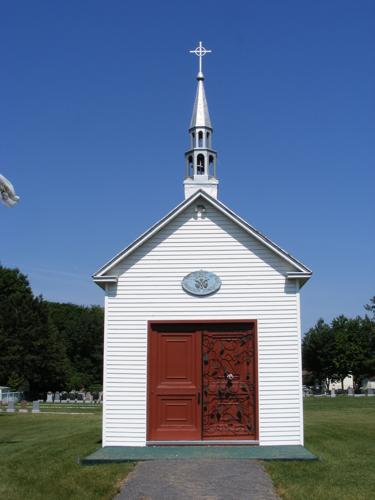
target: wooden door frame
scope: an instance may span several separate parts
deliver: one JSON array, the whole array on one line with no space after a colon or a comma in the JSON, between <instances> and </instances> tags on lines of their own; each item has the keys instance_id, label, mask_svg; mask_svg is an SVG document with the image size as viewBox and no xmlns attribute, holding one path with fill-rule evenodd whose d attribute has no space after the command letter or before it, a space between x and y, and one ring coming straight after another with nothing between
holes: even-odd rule
<instances>
[{"instance_id":1,"label":"wooden door frame","mask_svg":"<svg viewBox=\"0 0 375 500\"><path fill-rule=\"evenodd\" d=\"M212 320L204 320L197 319L193 320L148 320L147 325L147 379L146 412L146 441L150 441L151 401L151 336L154 332L153 325L197 325L197 330L200 330L199 325L202 325L202 331L205 325L226 324L236 324L253 325L254 343L254 368L256 376L255 379L255 407L256 437L256 441L259 441L259 389L258 378L259 374L258 369L258 324L256 319L234 319ZM209 445L213 443L208 440L202 440L201 443ZM247 444L242 440L236 440L236 444ZM168 440L164 442L168 445ZM176 445L176 440L172 443ZM229 444L233 444L232 440ZM186 445L186 442L181 443Z\"/></svg>"}]
</instances>

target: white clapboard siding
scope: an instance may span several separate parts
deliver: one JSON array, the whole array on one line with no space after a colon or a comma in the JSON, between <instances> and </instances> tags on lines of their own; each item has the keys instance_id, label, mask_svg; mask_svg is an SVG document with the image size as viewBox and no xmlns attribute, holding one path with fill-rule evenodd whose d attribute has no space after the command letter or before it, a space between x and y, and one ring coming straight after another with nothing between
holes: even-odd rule
<instances>
[{"instance_id":1,"label":"white clapboard siding","mask_svg":"<svg viewBox=\"0 0 375 500\"><path fill-rule=\"evenodd\" d=\"M260 445L287 444L303 444L301 397L301 373L299 323L299 292L295 282L286 280L286 273L296 269L250 235L212 206L207 206L204 219L197 220L194 206L190 206L109 272L118 276L118 284L107 284L105 322L104 409L103 446L144 446L146 442L147 350L147 320L257 319L258 325L259 419ZM198 269L210 270L220 276L223 285L217 294L203 298L188 295L181 288L182 277Z\"/></svg>"}]
</instances>

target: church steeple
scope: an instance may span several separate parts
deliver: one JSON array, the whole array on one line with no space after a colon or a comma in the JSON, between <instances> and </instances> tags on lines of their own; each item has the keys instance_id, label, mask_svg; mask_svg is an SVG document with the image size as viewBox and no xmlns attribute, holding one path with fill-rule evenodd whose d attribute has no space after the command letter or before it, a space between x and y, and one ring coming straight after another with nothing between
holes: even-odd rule
<instances>
[{"instance_id":1,"label":"church steeple","mask_svg":"<svg viewBox=\"0 0 375 500\"><path fill-rule=\"evenodd\" d=\"M201 41L195 50L189 52L194 53L199 57L199 71L197 77L198 82L196 96L189 130L190 140L190 149L185 153L186 163L186 173L184 183L185 198L189 197L201 188L213 197L217 199L218 181L216 171L216 159L217 155L216 151L212 149L212 135L213 131L210 118L204 87L204 76L202 70L202 57L207 53L212 52L203 47Z\"/></svg>"}]
</instances>

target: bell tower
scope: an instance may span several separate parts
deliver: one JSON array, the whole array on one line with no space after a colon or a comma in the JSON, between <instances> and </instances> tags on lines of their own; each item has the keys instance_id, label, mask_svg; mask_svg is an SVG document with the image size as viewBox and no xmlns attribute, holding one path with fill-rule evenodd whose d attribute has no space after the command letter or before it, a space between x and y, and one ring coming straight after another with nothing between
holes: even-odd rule
<instances>
[{"instance_id":1,"label":"bell tower","mask_svg":"<svg viewBox=\"0 0 375 500\"><path fill-rule=\"evenodd\" d=\"M204 190L216 200L218 189L218 182L216 168L217 153L212 148L212 138L213 130L210 119L204 86L204 76L202 70L202 57L206 54L212 52L203 47L200 41L199 46L190 52L196 54L199 58L199 71L197 75L197 91L191 120L189 129L190 143L190 149L185 153L186 165L186 170L184 184L185 199L189 197L200 189Z\"/></svg>"}]
</instances>

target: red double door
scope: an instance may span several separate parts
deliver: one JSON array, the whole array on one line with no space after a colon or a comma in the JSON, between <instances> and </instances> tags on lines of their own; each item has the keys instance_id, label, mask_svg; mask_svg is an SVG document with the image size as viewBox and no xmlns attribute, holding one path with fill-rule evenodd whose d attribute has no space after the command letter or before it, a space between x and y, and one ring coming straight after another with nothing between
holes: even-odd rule
<instances>
[{"instance_id":1,"label":"red double door","mask_svg":"<svg viewBox=\"0 0 375 500\"><path fill-rule=\"evenodd\" d=\"M150 324L149 333L148 372L148 441L190 441L213 440L257 440L256 326L255 322L199 323L165 323L157 322Z\"/></svg>"}]
</instances>

